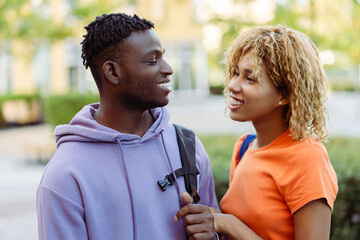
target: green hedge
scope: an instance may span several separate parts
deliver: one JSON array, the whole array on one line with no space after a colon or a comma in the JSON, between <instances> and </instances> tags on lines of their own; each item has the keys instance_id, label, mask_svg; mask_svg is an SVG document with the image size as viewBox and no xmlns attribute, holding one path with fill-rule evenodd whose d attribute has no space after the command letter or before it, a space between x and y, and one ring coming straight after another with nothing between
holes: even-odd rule
<instances>
[{"instance_id":1,"label":"green hedge","mask_svg":"<svg viewBox=\"0 0 360 240\"><path fill-rule=\"evenodd\" d=\"M45 122L49 123L50 125L54 127L60 124L64 124L69 123L76 113L82 109L85 105L99 101L99 96L96 94L82 94L71 93L63 95L52 95L43 99L44 107Z\"/></svg>"},{"instance_id":2,"label":"green hedge","mask_svg":"<svg viewBox=\"0 0 360 240\"><path fill-rule=\"evenodd\" d=\"M340 137L336 138L332 138L329 142L325 144L328 150L329 155L338 176L339 192L336 200L332 217L332 228L331 239L336 240L351 240L360 239L360 156L359 152L360 142L360 138L351 138Z\"/></svg>"},{"instance_id":3,"label":"green hedge","mask_svg":"<svg viewBox=\"0 0 360 240\"><path fill-rule=\"evenodd\" d=\"M335 203L332 216L331 235L331 240L355 240L360 239L360 156L359 152L360 142L360 138L355 138L333 137L325 145L328 151L330 159L334 167L338 177L339 192ZM208 135L206 136L199 136L203 143L208 153L211 160L215 183L216 193L219 201L227 190L229 177L230 161L234 144L239 136L229 135Z\"/></svg>"}]
</instances>

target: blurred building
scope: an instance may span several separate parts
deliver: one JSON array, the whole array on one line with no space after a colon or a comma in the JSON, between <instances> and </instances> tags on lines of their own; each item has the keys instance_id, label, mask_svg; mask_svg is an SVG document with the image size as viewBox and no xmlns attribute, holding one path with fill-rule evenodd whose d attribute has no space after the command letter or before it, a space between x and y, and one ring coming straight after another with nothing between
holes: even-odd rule
<instances>
[{"instance_id":1,"label":"blurred building","mask_svg":"<svg viewBox=\"0 0 360 240\"><path fill-rule=\"evenodd\" d=\"M71 91L76 91L82 93L89 92L96 92L97 90L89 70L85 70L81 57L81 43L84 30L79 28L79 36L65 39L50 46L42 46L37 48L34 55L30 58L24 55L31 50L27 43L19 40L11 42L11 53L0 52L0 94L28 94L36 92L43 94L62 94ZM132 14L136 13L140 16L148 19L155 23L155 30L158 34L166 50L165 58L173 68L172 84L175 94L205 96L209 95L208 64L207 53L203 46L203 33L201 24L194 18L193 0L135 0L115 11L120 11ZM63 21L67 18L66 11L61 10L69 7L69 0L48 0L55 21Z\"/></svg>"}]
</instances>

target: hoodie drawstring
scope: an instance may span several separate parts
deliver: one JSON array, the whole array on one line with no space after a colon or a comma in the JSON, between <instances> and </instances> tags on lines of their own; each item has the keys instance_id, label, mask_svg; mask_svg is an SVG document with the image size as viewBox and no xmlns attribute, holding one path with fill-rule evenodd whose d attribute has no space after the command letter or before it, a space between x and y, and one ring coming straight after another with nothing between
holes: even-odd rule
<instances>
[{"instance_id":1,"label":"hoodie drawstring","mask_svg":"<svg viewBox=\"0 0 360 240\"><path fill-rule=\"evenodd\" d=\"M175 176L174 171L174 170L171 164L171 162L169 158L169 155L166 149L165 144L164 138L163 136L163 132L161 132L160 135L162 142L163 147L165 152L168 164L170 168L171 174L172 172ZM178 183L175 178L175 185L179 198L178 197L179 203L179 209L181 209L181 195L180 190L178 184Z\"/></svg>"},{"instance_id":2,"label":"hoodie drawstring","mask_svg":"<svg viewBox=\"0 0 360 240\"><path fill-rule=\"evenodd\" d=\"M131 190L130 183L128 176L127 170L125 165L123 152L122 151L122 147L120 139L117 137L116 139L118 143L120 155L121 155L122 163L125 174L127 186L128 187L130 200L132 214L133 228L133 239L136 240L136 219L134 206L132 194Z\"/></svg>"}]
</instances>

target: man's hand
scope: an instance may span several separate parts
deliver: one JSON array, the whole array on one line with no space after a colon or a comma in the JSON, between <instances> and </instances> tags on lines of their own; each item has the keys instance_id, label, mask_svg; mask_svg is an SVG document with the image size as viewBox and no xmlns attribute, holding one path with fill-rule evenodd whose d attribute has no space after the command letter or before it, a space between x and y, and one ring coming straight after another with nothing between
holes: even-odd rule
<instances>
[{"instance_id":1,"label":"man's hand","mask_svg":"<svg viewBox=\"0 0 360 240\"><path fill-rule=\"evenodd\" d=\"M186 230L186 233L190 240L203 240L207 239L212 240L217 239L215 234L214 223L214 218L211 212L210 208L204 205L196 204L192 204L193 201L190 195L185 191L182 195L182 199L185 205L185 206L178 211L174 218L176 222L183 218L184 225Z\"/></svg>"}]
</instances>

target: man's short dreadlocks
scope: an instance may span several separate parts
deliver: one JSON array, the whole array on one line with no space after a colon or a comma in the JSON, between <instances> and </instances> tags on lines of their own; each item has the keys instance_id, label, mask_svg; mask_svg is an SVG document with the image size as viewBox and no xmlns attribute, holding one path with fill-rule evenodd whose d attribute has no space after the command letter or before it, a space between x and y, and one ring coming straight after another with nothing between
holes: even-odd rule
<instances>
[{"instance_id":1,"label":"man's short dreadlocks","mask_svg":"<svg viewBox=\"0 0 360 240\"><path fill-rule=\"evenodd\" d=\"M82 53L83 63L86 68L92 65L95 57L104 50L111 46L118 44L124 39L125 39L134 31L139 31L154 28L154 24L148 20L139 18L136 14L134 16L130 16L122 13L114 13L110 14L104 14L96 18L97 19L84 28L87 30L87 34L83 36L85 38L82 42Z\"/></svg>"}]
</instances>

